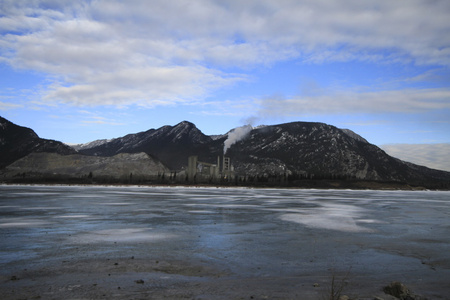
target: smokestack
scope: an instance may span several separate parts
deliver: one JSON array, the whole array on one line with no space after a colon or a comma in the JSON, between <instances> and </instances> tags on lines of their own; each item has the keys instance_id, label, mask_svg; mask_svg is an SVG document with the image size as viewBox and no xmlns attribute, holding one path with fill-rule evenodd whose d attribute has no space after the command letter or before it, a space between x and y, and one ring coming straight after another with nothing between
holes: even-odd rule
<instances>
[{"instance_id":1,"label":"smokestack","mask_svg":"<svg viewBox=\"0 0 450 300\"><path fill-rule=\"evenodd\" d=\"M223 151L224 155L225 155L229 147L233 144L237 142L246 138L253 128L251 125L243 125L245 126L238 127L234 129L229 133L227 138L224 143L224 149Z\"/></svg>"}]
</instances>

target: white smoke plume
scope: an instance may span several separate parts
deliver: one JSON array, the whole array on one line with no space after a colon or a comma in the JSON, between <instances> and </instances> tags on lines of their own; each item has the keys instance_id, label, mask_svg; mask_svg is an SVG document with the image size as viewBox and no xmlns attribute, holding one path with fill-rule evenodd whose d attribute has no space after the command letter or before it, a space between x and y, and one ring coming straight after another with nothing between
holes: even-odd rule
<instances>
[{"instance_id":1,"label":"white smoke plume","mask_svg":"<svg viewBox=\"0 0 450 300\"><path fill-rule=\"evenodd\" d=\"M224 142L224 152L222 153L226 154L226 152L230 146L237 142L246 138L253 128L251 125L243 125L245 126L238 127L229 132L227 138Z\"/></svg>"}]
</instances>

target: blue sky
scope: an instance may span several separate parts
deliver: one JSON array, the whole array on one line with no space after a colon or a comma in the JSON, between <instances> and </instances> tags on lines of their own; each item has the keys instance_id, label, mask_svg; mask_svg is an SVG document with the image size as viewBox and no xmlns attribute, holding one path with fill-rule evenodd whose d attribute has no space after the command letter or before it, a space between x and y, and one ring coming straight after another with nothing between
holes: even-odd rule
<instances>
[{"instance_id":1,"label":"blue sky","mask_svg":"<svg viewBox=\"0 0 450 300\"><path fill-rule=\"evenodd\" d=\"M414 152L416 157L438 157L442 162L434 167L450 169L450 165L442 166L443 161L450 161L450 1L407 1L246 0L211 1L161 0L32 1L0 0L0 115L19 125L30 127L41 137L71 143L84 143L97 139L112 138L167 125L174 125L184 120L191 121L206 134L219 134L242 125L274 124L295 121L316 121L351 129L376 145L390 145L389 149L399 157L403 151L395 151L392 145L421 144Z\"/></svg>"}]
</instances>

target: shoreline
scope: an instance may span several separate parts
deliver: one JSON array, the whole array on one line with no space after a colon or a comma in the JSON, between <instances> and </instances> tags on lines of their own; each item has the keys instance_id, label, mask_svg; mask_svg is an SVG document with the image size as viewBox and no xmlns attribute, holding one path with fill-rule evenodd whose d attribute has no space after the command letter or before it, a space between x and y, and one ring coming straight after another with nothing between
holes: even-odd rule
<instances>
[{"instance_id":1,"label":"shoreline","mask_svg":"<svg viewBox=\"0 0 450 300\"><path fill-rule=\"evenodd\" d=\"M396 182L360 181L348 181L313 180L301 182L303 184L293 185L261 184L219 184L197 183L179 184L181 183L105 183L99 183L95 182L89 183L65 182L58 183L52 182L0 182L0 185L22 186L94 186L117 187L173 187L196 188L219 188L268 189L288 189L311 190L317 189L322 190L366 190L407 191L450 191L449 187L441 188L433 188L424 186L412 185L406 183Z\"/></svg>"}]
</instances>

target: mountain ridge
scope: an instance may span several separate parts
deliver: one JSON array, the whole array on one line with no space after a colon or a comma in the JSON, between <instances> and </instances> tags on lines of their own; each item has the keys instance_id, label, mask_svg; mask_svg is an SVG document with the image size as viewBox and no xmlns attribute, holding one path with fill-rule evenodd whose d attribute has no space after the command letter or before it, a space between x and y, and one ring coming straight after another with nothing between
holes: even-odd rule
<instances>
[{"instance_id":1,"label":"mountain ridge","mask_svg":"<svg viewBox=\"0 0 450 300\"><path fill-rule=\"evenodd\" d=\"M127 135L109 140L100 140L77 146L78 152L57 141L53 148L48 140L41 139L30 129L11 126L3 120L0 124L2 129L6 124L16 132L20 131L21 138L11 140L12 132L0 131L0 141L10 141L10 144L20 143L9 147L26 149L17 160L35 152L52 152L61 155L75 154L102 157L112 157L122 153L145 153L157 163L161 162L172 174L186 172L189 156L197 156L199 161L215 164L224 154L231 159L236 175L242 178L273 177L295 179L303 178L316 179L349 179L415 183L441 181L450 182L450 172L436 170L406 162L390 156L384 151L350 130L318 122L294 122L254 127L246 126L233 129L222 135L207 136L191 122L183 121L175 125L166 125L158 128ZM131 170L128 166L123 165L123 170ZM7 166L7 161L2 161L3 167Z\"/></svg>"},{"instance_id":2,"label":"mountain ridge","mask_svg":"<svg viewBox=\"0 0 450 300\"><path fill-rule=\"evenodd\" d=\"M237 173L244 175L256 176L260 175L273 176L280 174L337 178L346 177L368 180L391 181L420 181L425 173L426 180L430 180L450 177L450 173L403 162L390 156L380 148L370 143L359 135L348 129L340 129L334 126L318 122L291 122L274 125L259 126L250 130L247 137L240 139L231 145L226 155L231 157ZM192 123L184 121L172 126L165 126L145 132L147 138L136 145L125 146L122 142L120 148L115 145L116 153L122 151L133 152L139 150L155 156L172 169L177 170L181 169L187 164L187 160L190 155L197 155L201 161L214 162L218 156L223 156L223 146L233 129L223 135L216 135L212 137L205 135ZM80 152L91 155L111 155L110 147L105 144ZM179 132L178 142L168 139L170 132ZM171 151L179 147L183 149L182 153ZM195 142L188 138L191 135L197 137ZM135 138L144 133L136 133ZM188 144L180 141L190 141ZM128 139L134 135L127 135Z\"/></svg>"},{"instance_id":3,"label":"mountain ridge","mask_svg":"<svg viewBox=\"0 0 450 300\"><path fill-rule=\"evenodd\" d=\"M0 169L29 154L35 152L52 152L64 155L75 154L76 150L65 144L58 141L40 138L32 129L17 125L0 116L0 152L1 156L0 163Z\"/></svg>"}]
</instances>

